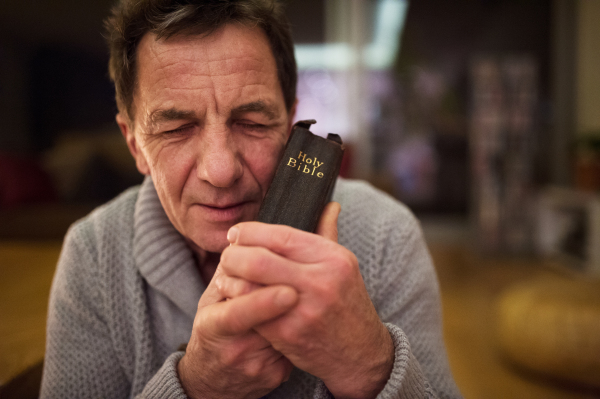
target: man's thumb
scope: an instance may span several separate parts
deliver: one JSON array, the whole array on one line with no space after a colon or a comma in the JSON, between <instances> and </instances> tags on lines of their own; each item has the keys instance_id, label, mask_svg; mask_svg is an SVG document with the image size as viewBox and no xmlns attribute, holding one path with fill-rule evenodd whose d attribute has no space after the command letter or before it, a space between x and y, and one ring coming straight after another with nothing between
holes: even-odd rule
<instances>
[{"instance_id":1,"label":"man's thumb","mask_svg":"<svg viewBox=\"0 0 600 399\"><path fill-rule=\"evenodd\" d=\"M339 214L341 210L341 205L336 202L329 202L325 207L322 213L317 226L316 233L337 243L338 239L338 232L337 223Z\"/></svg>"}]
</instances>

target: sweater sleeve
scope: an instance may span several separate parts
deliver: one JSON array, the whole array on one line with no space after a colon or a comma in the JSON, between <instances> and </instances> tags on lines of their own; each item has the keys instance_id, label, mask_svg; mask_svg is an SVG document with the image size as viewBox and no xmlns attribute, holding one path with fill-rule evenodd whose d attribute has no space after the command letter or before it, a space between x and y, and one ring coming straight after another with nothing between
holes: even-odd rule
<instances>
[{"instance_id":1,"label":"sweater sleeve","mask_svg":"<svg viewBox=\"0 0 600 399\"><path fill-rule=\"evenodd\" d=\"M453 380L447 358L442 332L441 300L436 274L419 225L411 213L403 230L390 233L383 259L386 267L382 269L381 284L377 293L373 295L375 303L381 318L391 335L394 345L394 366L390 377L385 387L378 397L383 399L400 398L460 398L461 396Z\"/></svg>"},{"instance_id":2,"label":"sweater sleeve","mask_svg":"<svg viewBox=\"0 0 600 399\"><path fill-rule=\"evenodd\" d=\"M75 225L69 232L66 237L53 281L50 298L47 326L46 351L41 391L41 398L127 398L132 396L132 370L122 366L110 332L109 322L106 320L105 293L101 292L98 271L98 255L92 231L84 222ZM177 377L176 366L183 353L177 352L170 355L156 373L150 378L137 398L187 398Z\"/></svg>"},{"instance_id":3,"label":"sweater sleeve","mask_svg":"<svg viewBox=\"0 0 600 399\"><path fill-rule=\"evenodd\" d=\"M142 393L135 398L138 399L147 398L166 399L186 399L187 397L179 380L177 372L177 365L183 356L185 352L175 352L168 357L163 365L155 375L150 380L146 385Z\"/></svg>"},{"instance_id":4,"label":"sweater sleeve","mask_svg":"<svg viewBox=\"0 0 600 399\"><path fill-rule=\"evenodd\" d=\"M102 316L102 298L97 288L97 254L93 252L94 246L88 245L91 238L85 236L83 222L70 229L65 240L53 281L50 297L47 325L46 350L41 392L41 398L55 398L70 397L89 398L110 397L114 398L127 397L130 389L128 379L118 362L111 341L106 323Z\"/></svg>"}]
</instances>

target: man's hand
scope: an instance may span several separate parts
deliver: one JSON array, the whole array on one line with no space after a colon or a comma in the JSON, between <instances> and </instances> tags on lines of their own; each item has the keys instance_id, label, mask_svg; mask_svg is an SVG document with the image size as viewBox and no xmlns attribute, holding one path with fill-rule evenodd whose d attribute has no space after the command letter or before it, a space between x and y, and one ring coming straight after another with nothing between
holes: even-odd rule
<instances>
[{"instance_id":1,"label":"man's hand","mask_svg":"<svg viewBox=\"0 0 600 399\"><path fill-rule=\"evenodd\" d=\"M318 235L308 233L285 226L250 222L238 224L230 230L228 237L232 245L223 252L219 268L224 272L215 279L220 295L229 298L244 298L268 287L290 286L300 296L297 305L278 318L266 318L266 322L256 326L255 330L297 367L322 379L335 397L375 397L385 385L393 366L393 344L387 330L380 320L369 297L360 274L356 257L348 250L337 243L337 219L340 204L332 203L325 210L317 230Z\"/></svg>"},{"instance_id":2,"label":"man's hand","mask_svg":"<svg viewBox=\"0 0 600 399\"><path fill-rule=\"evenodd\" d=\"M256 398L264 395L273 390L288 378L293 368L292 364L264 338L255 331L253 327L279 316L294 306L298 298L296 291L286 286L253 287L252 292L246 295L226 300L220 295L215 284L221 269L217 269L214 277L199 302L191 338L184 356L178 364L178 374L187 396L194 398Z\"/></svg>"}]
</instances>

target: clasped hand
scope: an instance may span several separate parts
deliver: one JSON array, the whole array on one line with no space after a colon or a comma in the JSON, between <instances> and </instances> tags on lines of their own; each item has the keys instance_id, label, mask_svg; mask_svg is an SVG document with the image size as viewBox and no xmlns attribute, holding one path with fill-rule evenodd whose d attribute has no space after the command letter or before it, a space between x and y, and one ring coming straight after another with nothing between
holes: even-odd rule
<instances>
[{"instance_id":1,"label":"clasped hand","mask_svg":"<svg viewBox=\"0 0 600 399\"><path fill-rule=\"evenodd\" d=\"M382 389L390 375L393 363L393 345L386 327L381 323L364 285L355 255L337 243L337 219L340 209L338 203L329 203L323 213L315 235L285 226L248 222L233 226L227 235L231 245L223 251L219 266L200 302L188 348L178 367L181 381L188 396L259 397L273 390L288 378L293 365L321 379L336 398L351 397L374 397Z\"/></svg>"}]
</instances>

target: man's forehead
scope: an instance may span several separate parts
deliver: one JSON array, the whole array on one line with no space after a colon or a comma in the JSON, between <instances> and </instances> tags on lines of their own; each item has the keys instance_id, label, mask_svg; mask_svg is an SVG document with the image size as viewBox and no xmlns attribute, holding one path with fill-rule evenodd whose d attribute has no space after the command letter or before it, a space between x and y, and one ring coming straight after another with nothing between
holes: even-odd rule
<instances>
[{"instance_id":1,"label":"man's forehead","mask_svg":"<svg viewBox=\"0 0 600 399\"><path fill-rule=\"evenodd\" d=\"M153 116L170 119L174 114L170 110L174 107L184 111L189 108L184 104L175 104L165 98L173 89L184 96L192 96L194 90L212 92L217 88L223 93L240 88L242 82L245 94L254 93L250 99L239 99L233 106L255 102L251 108L261 108L262 112L271 113L276 103L283 101L277 73L277 67L265 34L258 27L250 28L240 24L230 24L207 35L178 35L167 38L157 38L155 34L150 33L144 36L138 48L138 81L134 101L145 108L140 116L148 122L155 118L150 115L157 110L162 110ZM257 107L256 102L262 98L267 106ZM264 92L268 87L270 92Z\"/></svg>"},{"instance_id":2,"label":"man's forehead","mask_svg":"<svg viewBox=\"0 0 600 399\"><path fill-rule=\"evenodd\" d=\"M178 63L193 63L198 68L208 71L218 69L224 73L230 70L259 67L267 62L275 62L266 36L262 30L256 27L250 27L240 24L228 24L208 34L180 34L165 38L159 38L153 33L147 33L139 43L137 57L138 67L143 68L149 64L161 63L161 67L177 67Z\"/></svg>"},{"instance_id":3,"label":"man's forehead","mask_svg":"<svg viewBox=\"0 0 600 399\"><path fill-rule=\"evenodd\" d=\"M265 80L278 82L277 67L265 34L258 27L250 28L241 24L229 24L216 30L209 35L177 35L167 38L158 38L152 33L146 34L140 43L137 56L138 84L142 90L148 85L172 84L183 89L189 88L196 84L201 86L207 84L211 85L217 82L225 84L236 74L243 73L250 81L259 79L264 82L248 82L248 84L268 83Z\"/></svg>"}]
</instances>

